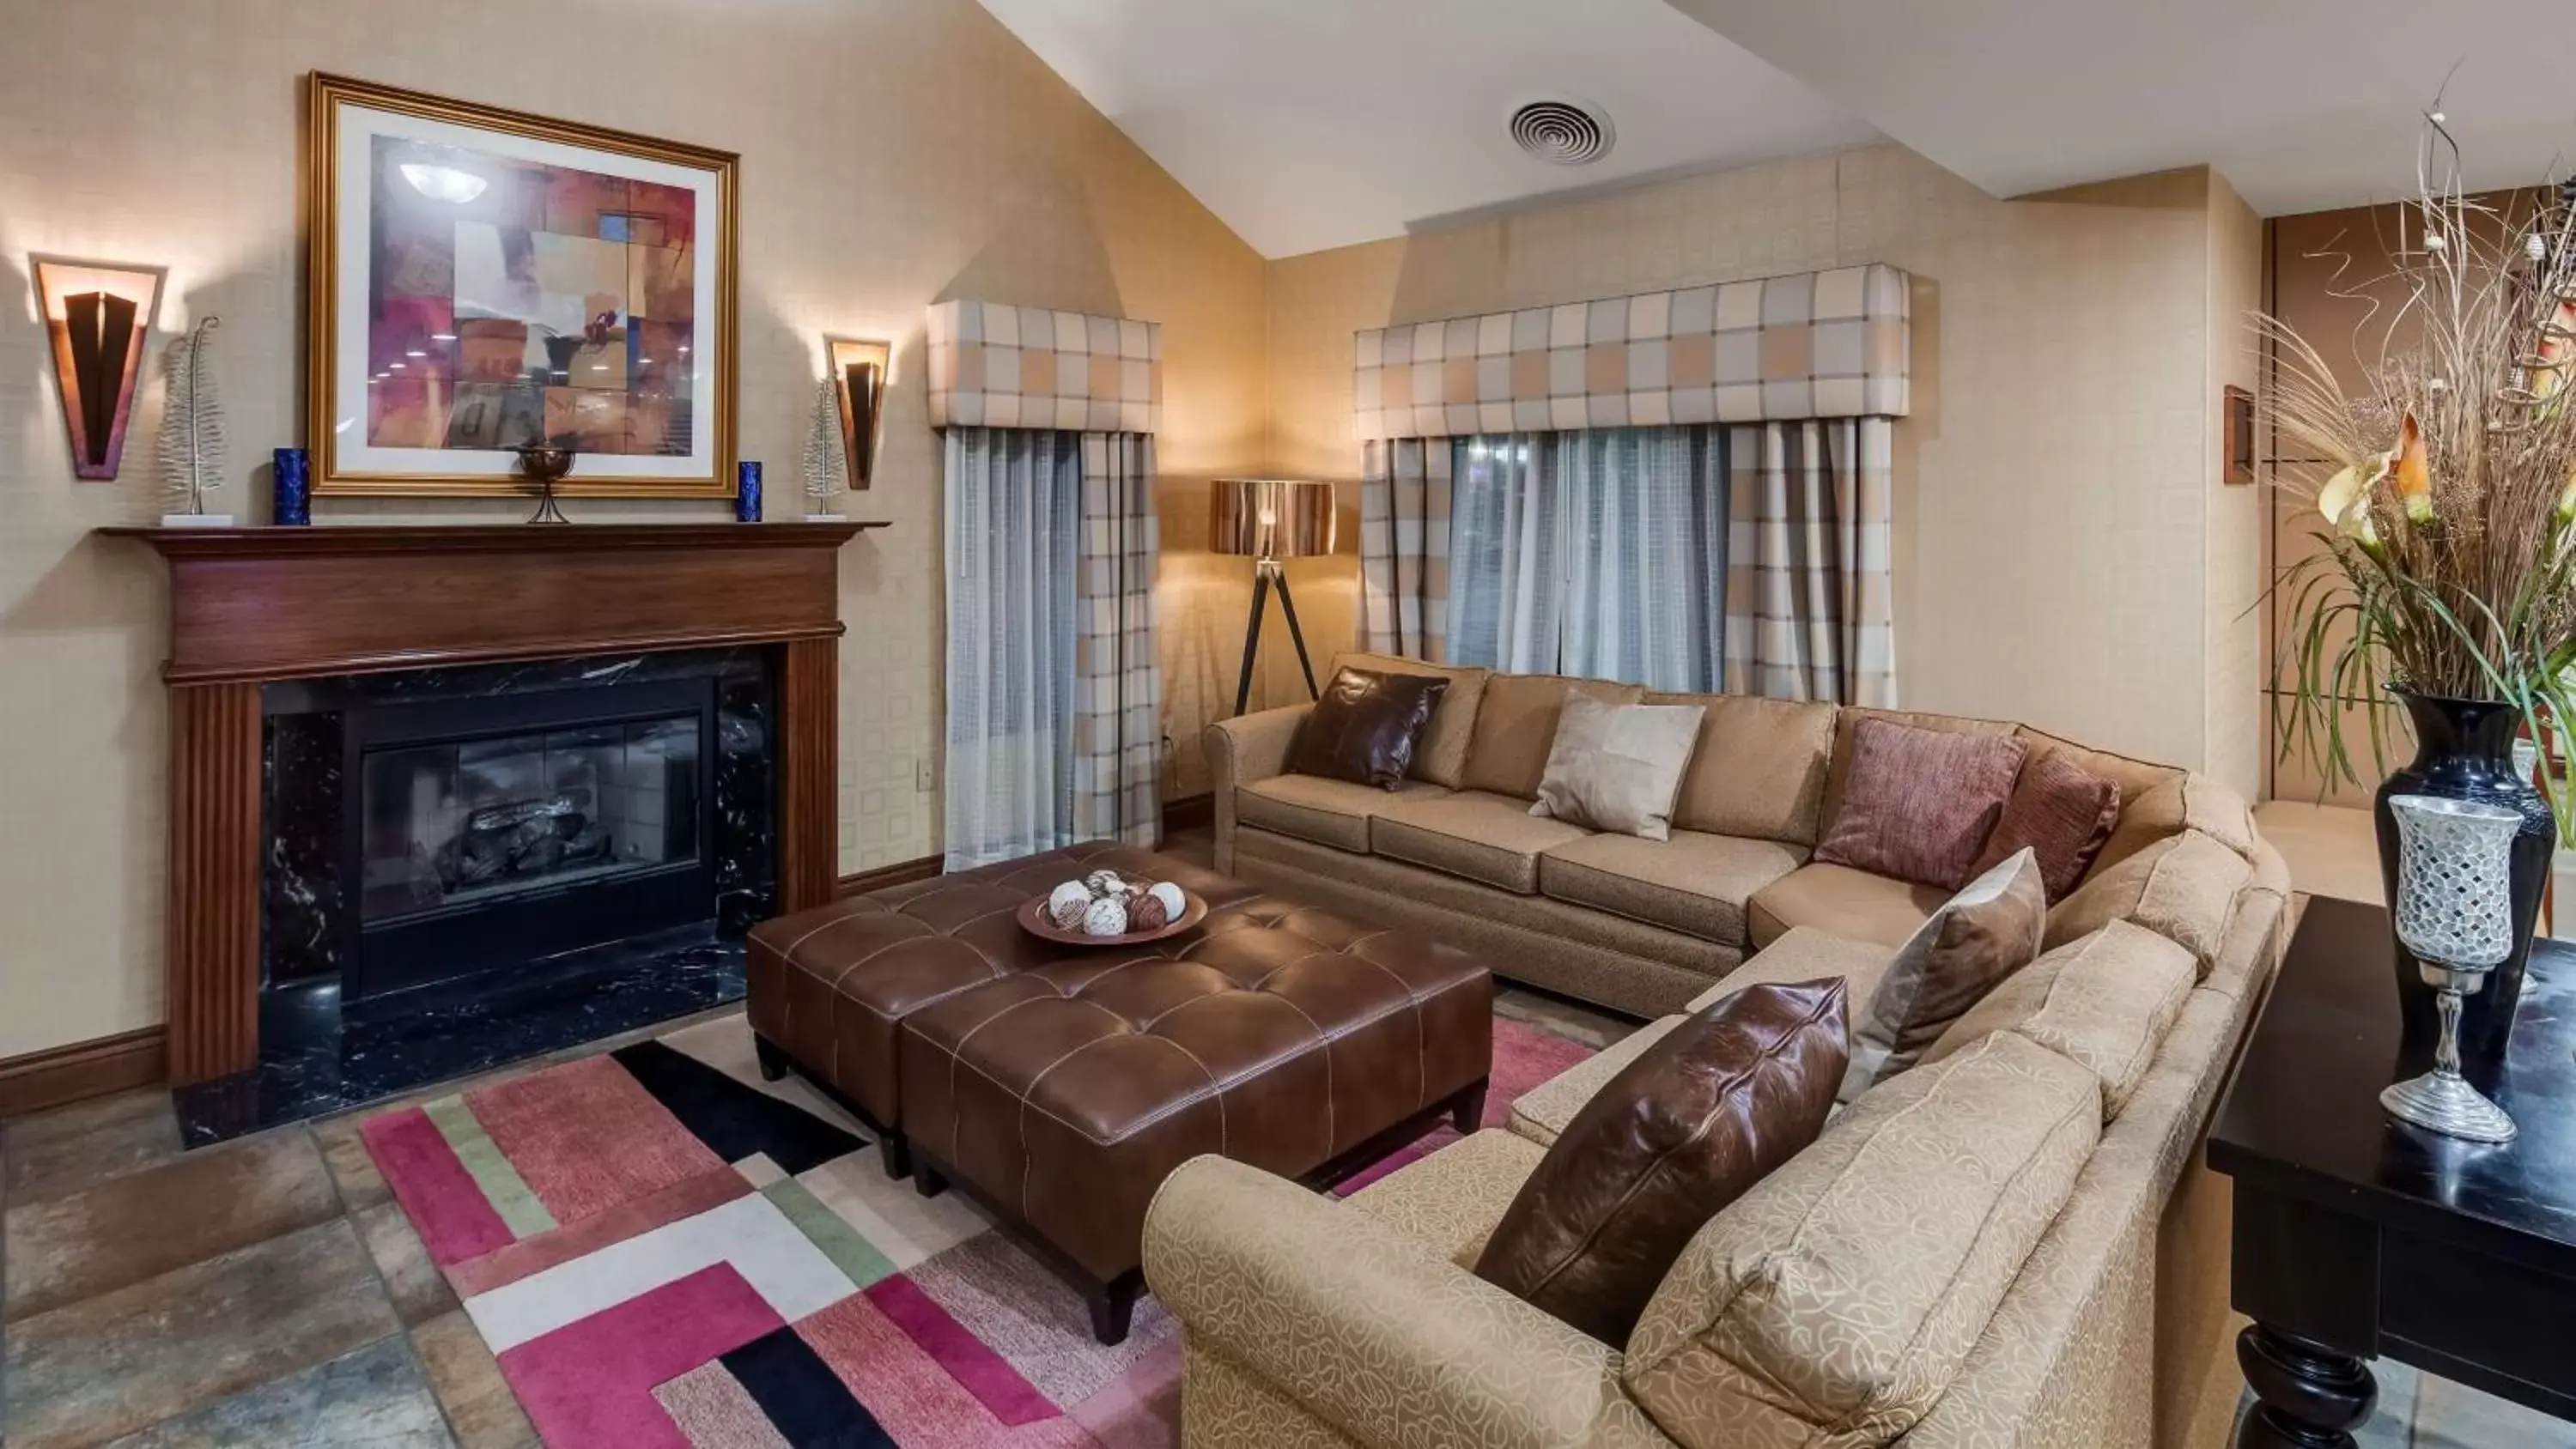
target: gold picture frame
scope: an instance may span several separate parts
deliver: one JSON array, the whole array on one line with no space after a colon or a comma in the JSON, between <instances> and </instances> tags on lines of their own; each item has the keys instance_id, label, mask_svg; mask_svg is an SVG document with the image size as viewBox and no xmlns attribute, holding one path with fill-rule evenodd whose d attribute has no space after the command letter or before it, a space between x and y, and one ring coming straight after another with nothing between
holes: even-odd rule
<instances>
[{"instance_id":1,"label":"gold picture frame","mask_svg":"<svg viewBox=\"0 0 2576 1449\"><path fill-rule=\"evenodd\" d=\"M573 497L730 497L735 490L738 414L738 154L314 72L309 78L307 127L307 427L316 495L507 496L526 491L515 475L516 447L537 441L573 448L574 469L555 491Z\"/></svg>"}]
</instances>

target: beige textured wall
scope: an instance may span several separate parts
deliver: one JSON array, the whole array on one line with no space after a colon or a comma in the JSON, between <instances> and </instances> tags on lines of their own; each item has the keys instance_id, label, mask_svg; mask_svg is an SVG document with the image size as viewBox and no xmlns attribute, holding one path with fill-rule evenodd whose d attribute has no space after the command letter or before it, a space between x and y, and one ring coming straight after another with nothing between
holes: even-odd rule
<instances>
[{"instance_id":1,"label":"beige textured wall","mask_svg":"<svg viewBox=\"0 0 2576 1449\"><path fill-rule=\"evenodd\" d=\"M1901 694L1915 708L2019 718L2111 748L2197 767L2210 758L2210 500L2212 181L2206 170L2182 171L2002 203L1896 144L1670 181L1271 265L1271 461L1283 471L1350 482L1360 467L1350 414L1351 332L1361 328L1865 262L1891 262L1915 275L1915 414L1900 425L1896 591ZM1348 639L1356 562L1331 561L1337 625Z\"/></svg>"},{"instance_id":2,"label":"beige textured wall","mask_svg":"<svg viewBox=\"0 0 2576 1449\"><path fill-rule=\"evenodd\" d=\"M299 76L319 68L741 151L742 455L771 461L774 513L791 509L819 333L895 336L900 344L879 485L855 506L895 521L843 554L841 866L852 871L937 850L937 795L915 791L915 762L934 757L940 716L936 442L922 422L922 309L940 297L966 295L1162 321L1167 348L1166 509L1177 539L1204 527L1205 478L1263 461L1263 262L970 0L453 0L427 11L343 0L86 0L14 7L0 58L0 291L27 298L22 258L36 250L169 264L163 331L210 310L225 319L217 343L234 444L229 507L265 519L245 485L270 446L300 440ZM158 398L139 408L121 481L74 482L30 302L0 311L0 637L0 1038L0 1057L152 1024L161 1017L165 724L156 668L166 643L160 566L141 549L92 541L89 529L157 514L148 460ZM1173 560L1163 610L1171 733L1188 742L1220 694L1229 705L1244 586L1186 554ZM446 506L321 504L320 517L518 517L517 503ZM722 503L572 506L575 517L723 517ZM1174 770L1175 793L1197 788L1194 742Z\"/></svg>"},{"instance_id":3,"label":"beige textured wall","mask_svg":"<svg viewBox=\"0 0 2576 1449\"><path fill-rule=\"evenodd\" d=\"M2226 484L2226 418L2218 402L2226 386L2256 391L2260 380L2260 356L2252 321L2262 304L2264 250L2262 222L2223 176L2209 171L2208 376L2203 392L2213 405L2208 420L2206 606L2205 770L2254 799L2262 793L2265 707L2261 666L2266 508L2262 484Z\"/></svg>"}]
</instances>

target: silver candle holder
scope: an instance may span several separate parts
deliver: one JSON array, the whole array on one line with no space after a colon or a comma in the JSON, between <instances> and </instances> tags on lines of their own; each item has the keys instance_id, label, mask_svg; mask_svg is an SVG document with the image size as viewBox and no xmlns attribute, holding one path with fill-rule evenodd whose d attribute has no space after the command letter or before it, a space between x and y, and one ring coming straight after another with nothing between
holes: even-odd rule
<instances>
[{"instance_id":1,"label":"silver candle holder","mask_svg":"<svg viewBox=\"0 0 2576 1449\"><path fill-rule=\"evenodd\" d=\"M2433 1071L2384 1088L2379 1101L2396 1118L2436 1133L2473 1142L2497 1144L2513 1141L2518 1129L2508 1114L2467 1082L2459 1070L2458 1034L2464 1000L2482 988L2486 975L2511 955L2510 849L2522 821L2517 812L2476 802L2403 794L2388 801L2399 832L2398 898L2393 904L2398 938L2418 959L2422 979L2438 993L2439 1029Z\"/></svg>"}]
</instances>

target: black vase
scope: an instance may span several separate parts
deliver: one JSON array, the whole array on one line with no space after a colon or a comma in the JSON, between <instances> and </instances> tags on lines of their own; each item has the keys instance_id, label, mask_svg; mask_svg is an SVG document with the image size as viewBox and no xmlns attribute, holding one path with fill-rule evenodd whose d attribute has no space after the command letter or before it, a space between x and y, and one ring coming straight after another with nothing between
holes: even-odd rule
<instances>
[{"instance_id":1,"label":"black vase","mask_svg":"<svg viewBox=\"0 0 2576 1449\"><path fill-rule=\"evenodd\" d=\"M2513 810L2523 817L2510 853L2513 950L2509 958L2489 974L2482 990L2465 1001L2459 1038L2463 1074L2483 1090L2491 1088L2509 1037L2556 842L2557 825L2547 800L2515 767L2511 753L2522 716L2505 702L2438 697L2392 688L2411 716L2418 742L2417 759L2389 776L2376 790L2373 812L2386 896L2392 907L2398 898L2398 830L2388 801L2394 796L2414 794L2478 802ZM2438 1026L2433 990L2423 982L2414 954L2395 941L2396 971L2408 1051L2427 1057Z\"/></svg>"}]
</instances>

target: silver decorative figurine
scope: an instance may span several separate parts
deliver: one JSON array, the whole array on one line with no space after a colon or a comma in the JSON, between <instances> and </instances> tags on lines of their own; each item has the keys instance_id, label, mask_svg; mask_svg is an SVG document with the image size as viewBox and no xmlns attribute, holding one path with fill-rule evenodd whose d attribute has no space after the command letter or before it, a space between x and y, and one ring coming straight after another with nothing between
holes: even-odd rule
<instances>
[{"instance_id":1,"label":"silver decorative figurine","mask_svg":"<svg viewBox=\"0 0 2576 1449\"><path fill-rule=\"evenodd\" d=\"M2509 853L2521 820L2516 812L2476 802L2404 794L2388 801L2399 831L2398 899L2394 904L2397 935L2418 960L2423 979L2436 990L2440 1026L2433 1071L2386 1087L2379 1100L2398 1119L2443 1135L2490 1145L2511 1142L2518 1130L2506 1112L2470 1085L2459 1072L2458 1033L2464 999L2482 988L2486 975L2512 953Z\"/></svg>"}]
</instances>

